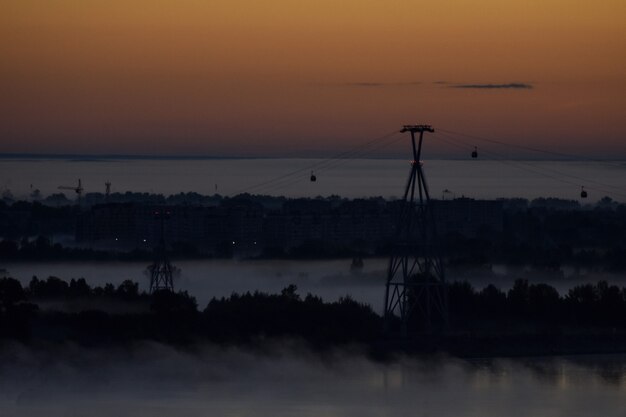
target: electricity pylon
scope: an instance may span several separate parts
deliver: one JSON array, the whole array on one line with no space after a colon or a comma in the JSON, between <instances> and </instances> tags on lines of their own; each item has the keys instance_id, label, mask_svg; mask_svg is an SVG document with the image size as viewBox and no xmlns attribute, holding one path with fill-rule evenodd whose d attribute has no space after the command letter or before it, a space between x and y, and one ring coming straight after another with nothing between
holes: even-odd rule
<instances>
[{"instance_id":1,"label":"electricity pylon","mask_svg":"<svg viewBox=\"0 0 626 417\"><path fill-rule=\"evenodd\" d=\"M154 255L155 255L153 264L149 266L150 276L150 293L160 290L165 290L174 291L173 280L173 268L168 259L166 248L164 228L165 220L169 219L170 212L165 210L156 210L154 213L155 219L160 220L160 236L159 241L154 251Z\"/></svg>"},{"instance_id":2,"label":"electricity pylon","mask_svg":"<svg viewBox=\"0 0 626 417\"><path fill-rule=\"evenodd\" d=\"M402 202L398 219L394 249L390 258L387 275L384 316L386 333L390 335L399 331L402 338L407 338L416 333L432 331L434 326L443 327L447 325L448 317L447 291L443 266L438 247L435 221L427 185L420 159L421 155L424 132L435 132L431 125L405 125L400 132L410 132L413 156L411 167ZM419 136L416 144L416 132ZM400 329L396 328L399 320Z\"/></svg>"}]
</instances>

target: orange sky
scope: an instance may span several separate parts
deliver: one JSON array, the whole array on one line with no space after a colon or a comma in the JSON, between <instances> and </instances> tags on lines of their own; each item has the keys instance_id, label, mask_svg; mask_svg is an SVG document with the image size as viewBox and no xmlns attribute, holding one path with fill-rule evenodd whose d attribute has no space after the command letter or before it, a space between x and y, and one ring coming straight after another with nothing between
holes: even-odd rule
<instances>
[{"instance_id":1,"label":"orange sky","mask_svg":"<svg viewBox=\"0 0 626 417\"><path fill-rule=\"evenodd\" d=\"M271 155L312 150L334 152L349 148L408 123L429 123L442 128L575 153L586 151L626 157L626 1L530 0L463 0L428 2L412 0L125 0L5 0L0 3L0 152ZM522 82L534 88L455 88L461 85L505 84Z\"/></svg>"}]
</instances>

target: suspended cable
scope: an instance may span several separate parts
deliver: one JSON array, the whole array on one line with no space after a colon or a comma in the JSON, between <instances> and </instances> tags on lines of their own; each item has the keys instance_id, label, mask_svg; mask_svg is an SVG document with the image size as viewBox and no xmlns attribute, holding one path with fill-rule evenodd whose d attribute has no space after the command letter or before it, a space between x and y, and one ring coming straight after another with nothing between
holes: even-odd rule
<instances>
[{"instance_id":1,"label":"suspended cable","mask_svg":"<svg viewBox=\"0 0 626 417\"><path fill-rule=\"evenodd\" d=\"M316 172L325 172L337 166L337 165L345 163L346 160L359 158L371 153L379 149L393 144L404 138L402 137L392 138L390 142L388 137L370 149L360 151L351 155L350 158L332 159L320 162L320 166L317 167ZM264 192L269 192L288 187L307 178L305 173L301 175L295 178L290 178L279 182L275 184L271 184L264 188Z\"/></svg>"},{"instance_id":2,"label":"suspended cable","mask_svg":"<svg viewBox=\"0 0 626 417\"><path fill-rule=\"evenodd\" d=\"M506 159L503 155L483 150L481 151L489 155L497 156L499 158L494 158L493 161L498 162L502 164L516 167L519 169L536 174L554 179L568 184L580 185L567 180L562 180L558 178L533 169L528 168L518 161L513 161ZM454 139L448 136L447 139L443 137L439 137L442 141L455 145L460 148L467 149L467 146L458 144L454 142Z\"/></svg>"},{"instance_id":3,"label":"suspended cable","mask_svg":"<svg viewBox=\"0 0 626 417\"><path fill-rule=\"evenodd\" d=\"M287 187L298 182L302 181L305 174L300 174L299 176L282 180L264 187L265 192L270 192L279 189ZM389 141L389 138L384 139L369 149L351 153L350 158L360 157L376 150L382 147L390 145L402 139L402 137L394 138ZM340 159L329 159L324 161L320 161L317 166L316 172L324 172L334 167L339 164L343 164L349 158L345 157Z\"/></svg>"},{"instance_id":4,"label":"suspended cable","mask_svg":"<svg viewBox=\"0 0 626 417\"><path fill-rule=\"evenodd\" d=\"M393 138L400 132L395 131L372 139L354 148L325 159L295 170L244 188L230 195L232 196L252 191L256 193L269 192L290 186L303 180L311 173L311 178L315 177L314 173L324 172L333 168L340 164L344 164L347 160L368 154L399 141L402 137ZM579 176L559 171L553 168L537 166L530 162L513 160L497 152L481 149L486 154L494 156L493 160L535 174L569 185L579 186L583 184L562 178L565 177L582 181L587 188L611 195L616 195L626 199L626 194L608 190L602 187L606 187L621 190L619 187ZM442 140L451 145L464 149L476 151L474 144L468 144L456 135L510 147L575 159L585 159L589 161L609 163L609 161L600 161L569 154L520 145L512 144L497 140L438 128L437 132ZM600 187L588 186L589 182L601 186ZM615 166L624 167L618 164L609 164Z\"/></svg>"},{"instance_id":5,"label":"suspended cable","mask_svg":"<svg viewBox=\"0 0 626 417\"><path fill-rule=\"evenodd\" d=\"M436 131L476 139L482 141L524 150L556 156L577 160L583 160L593 162L601 162L606 164L623 168L625 166L612 162L614 161L603 159L596 159L578 155L570 154L532 147L516 144L514 144L498 140L475 135L438 128Z\"/></svg>"},{"instance_id":6,"label":"suspended cable","mask_svg":"<svg viewBox=\"0 0 626 417\"><path fill-rule=\"evenodd\" d=\"M262 189L273 185L273 184L292 180L296 175L322 168L333 161L337 160L348 159L362 150L375 145L378 141L383 141L399 133L397 130L372 139L352 149L345 151L326 159L314 163L293 171L253 185L242 189L232 194L232 195L236 195L252 191L253 190Z\"/></svg>"},{"instance_id":7,"label":"suspended cable","mask_svg":"<svg viewBox=\"0 0 626 417\"><path fill-rule=\"evenodd\" d=\"M599 187L588 186L587 183L592 183L607 187L618 188L614 186L578 176L568 174L549 168L543 167L539 167L527 161L514 161L507 158L503 155L493 151L481 150L486 154L495 156L494 161L507 165L513 166L519 169L546 177L562 183L578 187L584 184L582 184L561 178L543 171L551 172L555 174L580 180L585 182L586 188L590 189L611 195L626 198L626 194L624 194ZM458 139L444 133L439 129L441 135L440 139L450 144L465 149L471 148L471 146L463 142Z\"/></svg>"},{"instance_id":8,"label":"suspended cable","mask_svg":"<svg viewBox=\"0 0 626 417\"><path fill-rule=\"evenodd\" d=\"M563 176L583 181L586 183L591 183L602 186L602 187L606 187L620 191L623 189L621 187L609 184L591 179L571 174L566 173L555 169L543 166L541 167L534 165L529 161L521 162L523 161L516 161L518 162L527 165L535 166L537 169L541 169ZM457 140L462 141L461 138Z\"/></svg>"}]
</instances>

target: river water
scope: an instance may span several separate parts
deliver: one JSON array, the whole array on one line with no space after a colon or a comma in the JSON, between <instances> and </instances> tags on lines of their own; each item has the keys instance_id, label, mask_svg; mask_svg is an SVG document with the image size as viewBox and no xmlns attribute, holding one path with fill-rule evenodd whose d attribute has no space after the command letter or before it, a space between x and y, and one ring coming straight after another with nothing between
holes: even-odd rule
<instances>
[{"instance_id":1,"label":"river water","mask_svg":"<svg viewBox=\"0 0 626 417\"><path fill-rule=\"evenodd\" d=\"M390 363L373 362L357 352L339 351L322 357L311 353L292 343L269 346L264 353L207 346L188 352L157 344L143 344L130 348L101 350L95 349L85 350L72 345L54 351L11 345L0 348L0 411L3 417L110 416L336 416L451 416L501 417L514 416L553 417L623 417L626 413L626 359L624 355L480 360L467 361L445 357L400 358Z\"/></svg>"},{"instance_id":2,"label":"river water","mask_svg":"<svg viewBox=\"0 0 626 417\"><path fill-rule=\"evenodd\" d=\"M39 189L45 196L59 191L58 186L75 186L79 177L86 192L105 192L105 182L111 181L113 192L145 192L171 194L182 192L196 192L207 195L218 194L229 196L244 192L295 197L308 197L336 195L351 198L381 196L388 198L401 196L410 166L407 160L389 159L187 159L100 159L95 158L51 159L18 159L0 157L0 191L10 190L17 198L26 198L33 189ZM595 201L607 195L618 201L626 201L626 163L622 161L518 161L476 160L424 160L424 169L434 198L468 197L483 199L493 199L503 197L521 197L525 198L552 197L579 199L580 187L584 185L589 194L588 201ZM316 174L317 182L309 181L311 170ZM67 196L73 198L73 191L68 191Z\"/></svg>"}]
</instances>

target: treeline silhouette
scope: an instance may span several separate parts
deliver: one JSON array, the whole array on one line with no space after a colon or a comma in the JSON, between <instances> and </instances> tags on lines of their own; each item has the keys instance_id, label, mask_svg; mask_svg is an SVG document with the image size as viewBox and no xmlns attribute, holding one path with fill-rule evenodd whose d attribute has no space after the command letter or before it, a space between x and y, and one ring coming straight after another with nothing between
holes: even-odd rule
<instances>
[{"instance_id":1,"label":"treeline silhouette","mask_svg":"<svg viewBox=\"0 0 626 417\"><path fill-rule=\"evenodd\" d=\"M283 336L296 336L316 345L332 343L365 342L374 340L379 336L382 323L380 317L374 313L370 307L359 303L347 296L331 303L326 303L319 297L308 294L303 300L296 292L296 286L290 285L279 294L267 294L258 292L232 295L228 298L212 299L203 313L204 322L213 333L213 337L219 341L249 341L260 334L270 337Z\"/></svg>"},{"instance_id":2,"label":"treeline silhouette","mask_svg":"<svg viewBox=\"0 0 626 417\"><path fill-rule=\"evenodd\" d=\"M543 283L531 284L526 280L518 279L511 289L505 292L491 284L480 290L476 290L467 282L454 282L449 285L449 302L454 327L461 329L471 328L476 329L489 325L507 332L523 326L530 326L541 329L565 326L580 328L587 326L599 328L626 328L626 289L600 281L596 284L578 285L568 290L567 294L561 296L555 288Z\"/></svg>"},{"instance_id":3,"label":"treeline silhouette","mask_svg":"<svg viewBox=\"0 0 626 417\"><path fill-rule=\"evenodd\" d=\"M450 353L465 356L490 356L494 355L511 356L626 352L626 289L601 281L596 284L586 284L573 287L565 294L561 296L553 286L541 283L533 284L520 279L506 293L491 284L478 291L466 282L452 283L449 288L451 333L431 343L430 350L444 350Z\"/></svg>"},{"instance_id":4,"label":"treeline silhouette","mask_svg":"<svg viewBox=\"0 0 626 417\"><path fill-rule=\"evenodd\" d=\"M279 294L255 293L233 294L228 298L213 299L204 310L199 310L195 299L186 292L158 291L152 294L141 292L137 283L125 281L116 287L111 284L92 288L83 279L64 281L54 276L42 281L34 277L26 288L13 278L0 278L0 338L16 338L24 341L43 340L63 341L68 340L86 344L98 344L140 340L153 340L177 344L184 344L205 340L222 343L252 343L255 339L265 337L291 337L303 339L315 346L353 342L365 343L376 338L381 328L380 318L368 307L346 296L335 302L326 302L311 294L301 299L293 285L287 287Z\"/></svg>"},{"instance_id":5,"label":"treeline silhouette","mask_svg":"<svg viewBox=\"0 0 626 417\"><path fill-rule=\"evenodd\" d=\"M72 342L98 346L142 340L152 340L179 345L186 345L204 341L226 344L256 344L259 340L291 338L303 340L320 349L353 343L379 347L388 335L383 335L383 319L368 306L345 296L334 302L326 302L311 293L302 298L292 284L276 295L259 292L239 294L212 299L204 309L199 309L196 300L186 292L159 291L150 295L140 291L137 282L125 281L119 285L89 286L84 279L73 279L67 282L53 276L43 280L34 277L26 287L13 278L0 278L0 339L16 339L25 342ZM603 282L576 286L563 295L547 284L532 284L519 279L512 288L505 292L492 285L476 291L467 281L449 284L450 324L448 328L429 335L423 334L416 338L418 349L445 350L456 354L523 353L618 351L626 348L626 289ZM533 350L523 350L531 345Z\"/></svg>"}]
</instances>

